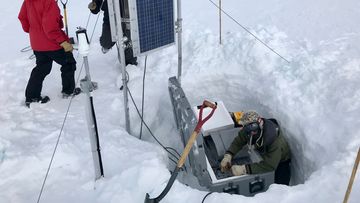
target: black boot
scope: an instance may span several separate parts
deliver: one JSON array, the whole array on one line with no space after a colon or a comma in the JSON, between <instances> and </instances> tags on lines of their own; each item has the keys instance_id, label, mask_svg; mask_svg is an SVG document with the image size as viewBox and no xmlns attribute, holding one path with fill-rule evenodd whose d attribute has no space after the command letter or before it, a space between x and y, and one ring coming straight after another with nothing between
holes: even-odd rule
<instances>
[{"instance_id":1,"label":"black boot","mask_svg":"<svg viewBox=\"0 0 360 203\"><path fill-rule=\"evenodd\" d=\"M47 96L41 97L41 96L37 98L26 98L25 103L25 105L29 108L30 108L30 104L34 102L39 103L46 103L50 101L50 98Z\"/></svg>"},{"instance_id":2,"label":"black boot","mask_svg":"<svg viewBox=\"0 0 360 203\"><path fill-rule=\"evenodd\" d=\"M81 88L77 87L72 91L74 92L70 93L62 92L62 97L66 99L67 98L75 96L81 93L82 92Z\"/></svg>"}]
</instances>

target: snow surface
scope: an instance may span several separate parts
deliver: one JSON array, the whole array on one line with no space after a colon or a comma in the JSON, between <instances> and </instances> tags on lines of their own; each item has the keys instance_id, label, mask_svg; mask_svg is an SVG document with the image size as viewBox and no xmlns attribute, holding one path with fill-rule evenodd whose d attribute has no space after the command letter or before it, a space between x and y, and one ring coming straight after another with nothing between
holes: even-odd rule
<instances>
[{"instance_id":1,"label":"snow surface","mask_svg":"<svg viewBox=\"0 0 360 203\"><path fill-rule=\"evenodd\" d=\"M182 86L191 104L198 105L205 99L222 100L230 111L255 109L265 117L274 117L279 120L289 142L293 153L292 186L271 185L268 191L251 197L218 193L211 194L204 202L325 202L339 202L343 200L357 151L360 145L360 81L360 32L359 19L360 1L354 0L281 1L277 0L222 0L223 9L235 19L288 60L289 64L267 49L223 14L223 45L218 44L218 11L209 0L194 1L184 0L182 4L183 26L183 65ZM167 158L166 152L156 145L147 130L143 130L143 141L138 139L141 124L134 107L130 102L132 136L125 131L123 95L119 88L121 84L121 76L115 48L103 56L97 39L101 31L101 16L93 40L91 53L89 57L92 79L99 83L99 89L93 93L105 172L105 178L95 182L93 165L85 114L85 96L81 95L74 98L61 135L58 147L40 202L98 202L143 202L146 193L156 197L165 186L174 166ZM0 16L1 45L0 70L0 203L19 203L36 202L70 101L60 97L61 84L59 66L54 64L52 72L45 80L42 94L50 96L51 100L49 104L34 104L30 110L24 107L24 90L35 61L28 59L32 52L20 53L20 49L29 45L27 34L22 31L17 16L22 1L16 0L2 6ZM167 86L168 78L177 74L177 48L174 46L148 55L145 95L145 121L165 146L170 146L182 151L172 112ZM194 178L181 173L179 178L162 202L201 202L207 191L197 186ZM87 8L88 1L70 1L68 5L69 27L73 34L77 25L85 27L89 14ZM127 66L130 78L129 87L136 102L140 106L145 57L139 57L139 66ZM356 176L349 202L360 202L360 178ZM84 69L80 74L82 59L75 51L78 63L77 76L84 77ZM88 28L90 34L96 22L96 16L91 15ZM192 181L191 187L180 182Z\"/></svg>"}]
</instances>

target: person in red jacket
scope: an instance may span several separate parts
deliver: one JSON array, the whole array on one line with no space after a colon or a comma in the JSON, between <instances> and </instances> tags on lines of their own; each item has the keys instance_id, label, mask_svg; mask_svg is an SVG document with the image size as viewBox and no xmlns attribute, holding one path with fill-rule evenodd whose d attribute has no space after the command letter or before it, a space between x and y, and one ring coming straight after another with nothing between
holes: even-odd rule
<instances>
[{"instance_id":1,"label":"person in red jacket","mask_svg":"<svg viewBox=\"0 0 360 203\"><path fill-rule=\"evenodd\" d=\"M24 0L18 16L24 31L30 35L30 43L36 58L36 64L31 73L25 92L26 101L25 99L26 106L30 107L30 103L35 102L47 103L50 100L48 96L42 97L41 92L44 79L51 71L53 61L61 65L62 93L64 98L80 93L80 88L75 88L75 84L74 73L76 69L76 62L72 53L73 47L69 42L69 38L62 29L63 25L62 17L56 0Z\"/></svg>"}]
</instances>

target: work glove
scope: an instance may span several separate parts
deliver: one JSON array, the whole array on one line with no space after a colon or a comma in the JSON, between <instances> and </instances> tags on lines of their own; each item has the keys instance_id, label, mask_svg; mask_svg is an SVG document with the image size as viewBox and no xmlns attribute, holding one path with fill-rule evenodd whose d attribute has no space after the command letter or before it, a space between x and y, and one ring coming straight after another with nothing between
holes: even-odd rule
<instances>
[{"instance_id":1,"label":"work glove","mask_svg":"<svg viewBox=\"0 0 360 203\"><path fill-rule=\"evenodd\" d=\"M222 160L220 164L221 171L224 172L230 169L231 165L231 163L232 155L228 154L225 154L223 159Z\"/></svg>"},{"instance_id":2,"label":"work glove","mask_svg":"<svg viewBox=\"0 0 360 203\"><path fill-rule=\"evenodd\" d=\"M67 52L71 52L73 49L73 47L69 42L65 41L61 43L60 46L63 47L64 51Z\"/></svg>"},{"instance_id":3,"label":"work glove","mask_svg":"<svg viewBox=\"0 0 360 203\"><path fill-rule=\"evenodd\" d=\"M234 176L238 176L245 175L246 173L246 169L245 165L233 165L231 168L232 173Z\"/></svg>"},{"instance_id":4,"label":"work glove","mask_svg":"<svg viewBox=\"0 0 360 203\"><path fill-rule=\"evenodd\" d=\"M88 4L88 8L92 11L96 9L97 7L96 3L93 1Z\"/></svg>"}]
</instances>

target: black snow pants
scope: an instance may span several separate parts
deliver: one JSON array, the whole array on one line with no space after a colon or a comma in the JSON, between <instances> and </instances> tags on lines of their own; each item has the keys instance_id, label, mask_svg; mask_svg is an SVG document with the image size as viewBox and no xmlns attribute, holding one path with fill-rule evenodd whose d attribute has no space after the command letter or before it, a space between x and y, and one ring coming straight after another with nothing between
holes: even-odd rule
<instances>
[{"instance_id":1,"label":"black snow pants","mask_svg":"<svg viewBox=\"0 0 360 203\"><path fill-rule=\"evenodd\" d=\"M108 15L105 11L104 13L104 16L102 28L102 33L100 37L100 44L103 48L107 49L111 49L115 44L115 42L112 42L111 31L109 19ZM124 51L125 57L125 61L126 65L129 64L136 64L138 58L133 56L133 51L132 47L126 47ZM130 30L126 29L126 24L124 23L122 23L123 30L123 34L130 39Z\"/></svg>"},{"instance_id":2,"label":"black snow pants","mask_svg":"<svg viewBox=\"0 0 360 203\"><path fill-rule=\"evenodd\" d=\"M38 98L41 96L41 92L44 79L51 71L53 61L61 65L62 92L68 94L72 94L75 87L74 73L76 69L76 62L73 56L72 52L66 52L62 49L54 51L34 51L36 59L36 65L33 69L30 76L26 89L25 94L26 99L30 100L34 98Z\"/></svg>"},{"instance_id":3,"label":"black snow pants","mask_svg":"<svg viewBox=\"0 0 360 203\"><path fill-rule=\"evenodd\" d=\"M275 171L275 183L279 184L288 185L289 185L291 174L291 170L290 165L291 161L289 158L289 160L279 163L279 164L276 170Z\"/></svg>"}]
</instances>

